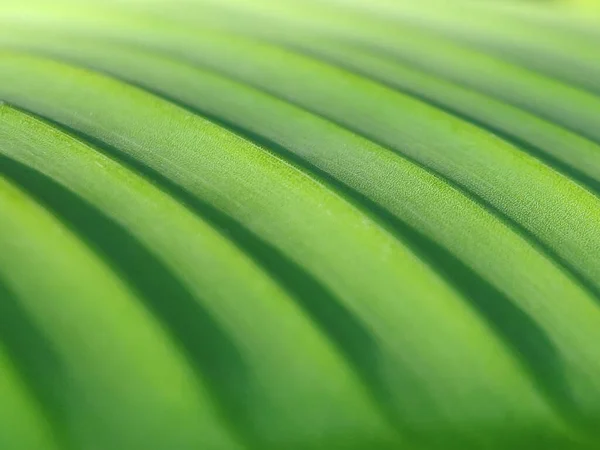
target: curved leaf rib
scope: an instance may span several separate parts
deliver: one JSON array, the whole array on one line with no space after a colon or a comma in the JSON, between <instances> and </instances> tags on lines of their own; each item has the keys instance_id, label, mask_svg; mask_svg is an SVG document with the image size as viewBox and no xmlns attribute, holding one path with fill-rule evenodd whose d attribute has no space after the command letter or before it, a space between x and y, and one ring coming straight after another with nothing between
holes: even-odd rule
<instances>
[{"instance_id":1,"label":"curved leaf rib","mask_svg":"<svg viewBox=\"0 0 600 450\"><path fill-rule=\"evenodd\" d=\"M541 73L598 94L600 93L600 63L598 59L597 42L581 33L562 31L559 27L546 24L482 3L463 1L449 3L436 0L426 0L417 4L407 1L382 1L365 4L364 2L343 0L344 6L371 17L386 21L398 27L411 27L464 44ZM572 18L574 25L578 25L583 21Z\"/></svg>"},{"instance_id":2,"label":"curved leaf rib","mask_svg":"<svg viewBox=\"0 0 600 450\"><path fill-rule=\"evenodd\" d=\"M174 303L181 299L171 298L170 308L158 306L159 317L177 328L172 331L184 345L190 357L205 356L209 346L216 352L228 351L231 356L220 355L221 360L200 361L200 371L208 372L212 388L218 391L220 401L225 402L231 420L241 422L240 431L247 440L262 448L281 445L310 448L303 435L323 422L322 414L336 416L340 428L353 427L358 448L394 439L381 423L353 377L344 367L289 298L232 246L178 204L111 160L24 116L23 140L14 139L13 148L2 152L44 173L95 206L156 254L187 288L198 306L191 310L196 325L180 322L186 318L172 316ZM207 320L214 320L223 337L214 334L203 341L188 335L182 326L198 326L199 308L207 310ZM257 329L255 324L275 315L278 321ZM213 347L223 340L233 340L233 349ZM297 441L282 441L281 435L296 436ZM155 217L161 217L161 225L157 227ZM291 401L296 407L292 410L286 407ZM43 153L42 148L50 149L52 153ZM370 435L379 436L369 443ZM333 449L339 444L331 440Z\"/></svg>"},{"instance_id":3,"label":"curved leaf rib","mask_svg":"<svg viewBox=\"0 0 600 450\"><path fill-rule=\"evenodd\" d=\"M30 394L29 390L13 366L4 349L0 347L0 397L3 401L0 405L0 445L5 448L12 448L16 450L57 450L61 447L54 435L47 418L40 407ZM0 296L0 302L6 301L4 297ZM4 291L0 291L0 295L6 294Z\"/></svg>"},{"instance_id":4,"label":"curved leaf rib","mask_svg":"<svg viewBox=\"0 0 600 450\"><path fill-rule=\"evenodd\" d=\"M496 137L414 100L344 72L270 47L230 38L224 38L222 47L215 42L219 39L211 35L211 39L203 40L202 52L196 51L192 54L179 50L180 55L285 99L361 133L378 143L388 146L445 176L490 204L532 233L539 240L558 254L598 289L600 281L600 264L595 256L600 246L597 229L598 219L585 220L599 212L599 202L597 198ZM284 67L294 67L294 70L282 71L280 64L274 65L272 61L285 61ZM255 51L262 57L247 57ZM523 186L531 187L524 196Z\"/></svg>"},{"instance_id":5,"label":"curved leaf rib","mask_svg":"<svg viewBox=\"0 0 600 450\"><path fill-rule=\"evenodd\" d=\"M13 61L2 70L14 80L27 78L29 89L25 98L11 93L11 101L57 120L116 146L123 152L154 168L190 192L239 220L305 268L330 289L376 334L381 351L379 364L380 378L403 425L420 435L419 417L439 418L454 424L452 433L458 432L473 442L489 438L481 433L473 434L467 418L478 420L484 430L498 425L486 421L483 406L493 403L494 416L499 408L508 408L515 414L524 408L541 419L547 414L528 383L516 390L525 380L515 363L471 309L396 240L338 197L280 160L238 138L184 111L126 86L93 74L29 56L5 54L1 61ZM55 108L56 102L38 101L46 94L63 97L64 88L72 93L68 97L73 103ZM37 69L40 74L57 73L52 90L36 89L47 85L49 78L36 78ZM483 365L471 357L482 352L492 358ZM498 347L472 352L468 349L474 345ZM465 364L469 364L469 389L465 390ZM510 382L511 390L487 384ZM437 377L442 371L432 367L443 363L443 378ZM150 126L142 129L134 124L139 120ZM474 338L470 333L483 333L487 338ZM521 440L528 437L514 435L506 438ZM426 331L436 328L436 338ZM452 353L451 360L439 356ZM459 402L451 399L457 395L463 399ZM475 376L482 369L487 375ZM457 370L455 378L447 375Z\"/></svg>"},{"instance_id":6,"label":"curved leaf rib","mask_svg":"<svg viewBox=\"0 0 600 450\"><path fill-rule=\"evenodd\" d=\"M256 35L267 34L267 38L290 48L367 77L433 105L500 136L570 177L597 194L600 193L600 146L592 141L516 107L413 68L336 39L302 30L290 34L285 26L275 27L271 26L249 31ZM254 23L249 20L242 23Z\"/></svg>"},{"instance_id":7,"label":"curved leaf rib","mask_svg":"<svg viewBox=\"0 0 600 450\"><path fill-rule=\"evenodd\" d=\"M205 395L178 352L170 345L159 326L138 306L134 297L112 273L54 217L2 177L0 181L0 276L18 299L23 308L60 356L62 369L51 374L61 390L63 402L63 416L70 444L81 447L101 445L111 447L167 449L174 443L186 447L202 445L216 449L237 448L214 413ZM5 126L5 107L2 107L1 124ZM39 301L41 294L46 301Z\"/></svg>"},{"instance_id":8,"label":"curved leaf rib","mask_svg":"<svg viewBox=\"0 0 600 450\"><path fill-rule=\"evenodd\" d=\"M312 34L306 30L297 30L292 35L285 26L267 26L269 38L312 56L373 79L431 104L492 132L513 143L520 149L529 153L573 179L597 194L600 194L600 145L520 109L447 81L347 44L342 41ZM75 44L71 37L59 35L56 29L52 29L53 41L48 43L47 36L48 30L41 32L41 26L21 30L7 26L1 38L5 45L18 45L23 47L45 49L58 53L61 47ZM93 42L85 46L89 59L93 56L95 48ZM251 33L264 34L265 27L259 27ZM78 45L78 52L83 52L84 45ZM233 25L239 25L240 21L234 21ZM242 23L255 23L250 20Z\"/></svg>"},{"instance_id":9,"label":"curved leaf rib","mask_svg":"<svg viewBox=\"0 0 600 450\"><path fill-rule=\"evenodd\" d=\"M0 119L0 315L0 336L21 378L13 377L11 363L0 362L9 375L0 380L19 412L23 428L0 429L0 439L65 448L192 449L342 450L551 448L569 450L595 448L600 421L600 209L599 98L577 86L594 91L596 63L583 58L595 54L591 35L563 32L507 16L484 27L495 6L437 5L437 0L362 3L357 0L199 0L87 3L74 0L6 2L0 11ZM525 46L514 46L506 32L511 24L527 38ZM555 67L560 61L582 62L578 67ZM28 442L21 435L38 427Z\"/></svg>"},{"instance_id":10,"label":"curved leaf rib","mask_svg":"<svg viewBox=\"0 0 600 450\"><path fill-rule=\"evenodd\" d=\"M214 12L215 2L208 0L202 0L190 11L183 13L172 4L161 2L134 6L139 10L146 10L157 17L174 19L179 22L196 22L212 28L235 25L241 30L256 32L262 37L275 36L282 33L289 37L302 30L341 40L366 49L372 53L379 54L497 99L553 122L600 144L599 118L600 98L578 88L502 60L484 52L472 49L419 29L390 23L389 15L382 19L368 14L316 2L291 2L284 7L279 7L271 0L248 1L225 0L216 5L220 11ZM127 9L134 8L127 4Z\"/></svg>"},{"instance_id":11,"label":"curved leaf rib","mask_svg":"<svg viewBox=\"0 0 600 450\"><path fill-rule=\"evenodd\" d=\"M513 302L533 317L558 346L558 352L566 360L574 350L584 347L590 331L595 329L599 319L598 308L588 294L571 285L568 274L564 274L525 241L476 204L433 176L389 152L334 125L278 100L209 72L205 72L153 55L94 42L88 47L79 39L69 55L74 58L162 92L192 107L208 111L209 115L232 123L281 146L285 156L291 153L335 178L403 222L422 232L463 260L486 280L510 297L496 302ZM562 362L551 368L546 365L538 366L540 346L528 346L528 339L517 339L516 346L562 407L570 403L569 408L577 410L576 402L556 383L562 376ZM567 341L559 330L569 330L576 299L580 299L579 323L590 321L586 331L578 341ZM583 375L598 357L590 354L589 358L581 356L586 363L573 370ZM494 309L493 302L482 298L490 294L476 294L475 302ZM515 271L514 267L527 258L530 271ZM485 241L489 244L482 249L469 243ZM253 113L257 108L270 113L259 117ZM455 219L452 210L459 210L463 213ZM495 322L500 319L492 313L489 320ZM564 304L564 297L573 299L569 305ZM506 329L503 333L510 339L512 333ZM375 211L385 220L385 215Z\"/></svg>"},{"instance_id":12,"label":"curved leaf rib","mask_svg":"<svg viewBox=\"0 0 600 450\"><path fill-rule=\"evenodd\" d=\"M161 35L159 26L148 29L138 23L129 31L112 28L109 34L164 50L237 79L306 108L358 132L415 160L454 182L502 213L529 233L576 272L596 292L600 291L600 263L595 256L600 246L597 229L600 218L585 219L599 214L599 200L573 184L567 179L548 170L497 137L425 104L348 73L310 59L264 44L208 31L188 32L180 30ZM523 185L533 189L524 190Z\"/></svg>"},{"instance_id":13,"label":"curved leaf rib","mask_svg":"<svg viewBox=\"0 0 600 450\"><path fill-rule=\"evenodd\" d=\"M273 15L270 7L267 11L271 14L259 14L254 4L252 8L227 9L228 2L222 2L215 6L208 0L200 2L196 14L181 14L177 4L160 4L154 6L162 19L167 17L179 23L186 23L211 28L221 28L252 35L291 47L354 71L394 87L456 114L507 138L592 189L598 192L598 164L599 145L592 141L527 111L479 92L428 74L421 70L393 59L345 42L365 27L374 31L374 25L367 26L362 18L359 25L347 17L347 23L329 15L325 9L325 26L313 19L324 15L315 13L306 18L303 9L297 10L290 7L293 13ZM541 98L554 97L558 91L562 102L549 108L551 113L561 113L568 104L580 104L577 95L569 99L567 91L549 86L547 90L552 95ZM439 53L444 53L443 41L438 40L429 44L429 49L422 54L436 59ZM414 38L406 38L382 40L396 42L408 51L414 45ZM579 107L565 114L582 122L589 120L577 115L585 113ZM600 103L590 100L595 106L590 107L592 121L600 109ZM528 85L518 92L521 99L531 91ZM593 61L593 55L580 55L577 61ZM411 11L416 8L409 2L401 3ZM427 8L418 4L416 13L420 13ZM556 67L574 67L573 64L555 64ZM519 78L517 73L509 73L510 79ZM393 36L389 26L383 26L384 30ZM152 12L152 4L144 6ZM274 8L279 12L289 9ZM396 32L402 26L391 28ZM587 70L578 70L582 73L589 74ZM598 125L592 125L592 133ZM462 14L465 5L459 8ZM535 94L542 94L541 88ZM438 43L439 50L433 46ZM478 73L482 70L472 70Z\"/></svg>"}]
</instances>

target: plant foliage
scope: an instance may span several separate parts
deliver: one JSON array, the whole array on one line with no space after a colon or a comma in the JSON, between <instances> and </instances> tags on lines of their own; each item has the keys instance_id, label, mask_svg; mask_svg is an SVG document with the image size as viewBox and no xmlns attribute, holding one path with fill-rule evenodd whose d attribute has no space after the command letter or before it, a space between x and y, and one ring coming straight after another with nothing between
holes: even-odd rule
<instances>
[{"instance_id":1,"label":"plant foliage","mask_svg":"<svg viewBox=\"0 0 600 450\"><path fill-rule=\"evenodd\" d=\"M8 450L494 450L513 449L592 450L600 447L600 30L596 2L537 2L412 0L96 0L6 0L0 4L0 448Z\"/></svg>"}]
</instances>

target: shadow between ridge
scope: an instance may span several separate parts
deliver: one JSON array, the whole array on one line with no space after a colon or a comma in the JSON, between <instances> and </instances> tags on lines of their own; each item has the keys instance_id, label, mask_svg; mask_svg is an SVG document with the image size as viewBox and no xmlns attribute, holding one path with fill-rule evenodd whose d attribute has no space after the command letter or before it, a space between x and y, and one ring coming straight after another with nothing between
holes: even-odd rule
<instances>
[{"instance_id":1,"label":"shadow between ridge","mask_svg":"<svg viewBox=\"0 0 600 450\"><path fill-rule=\"evenodd\" d=\"M316 174L364 209L370 210L390 229L405 242L409 242L417 254L455 286L492 326L498 334L519 356L541 390L548 395L553 403L570 404L570 399L562 373L559 355L537 324L507 298L443 248L400 221L377 205L319 170L292 156L290 152L274 143L203 112L161 93L109 73L113 77L147 91L204 117L283 156L305 170ZM377 371L379 350L374 338L354 316L330 293L311 276L273 247L224 214L194 197L153 170L132 159L98 139L42 116L45 120L90 143L108 155L125 163L155 182L172 195L222 230L285 287L338 346L366 384L388 418L399 427L403 427L396 405L390 404L390 397ZM305 110L348 129L345 125L301 106ZM350 130L372 141L369 136ZM285 101L290 100L273 95Z\"/></svg>"},{"instance_id":2,"label":"shadow between ridge","mask_svg":"<svg viewBox=\"0 0 600 450\"><path fill-rule=\"evenodd\" d=\"M77 234L81 236L131 285L139 292L144 302L167 327L178 342L201 377L206 380L214 390L216 403L221 406L222 414L235 424L237 432L255 449L270 448L252 428L252 420L247 393L252 383L252 376L238 351L223 331L160 261L124 230L83 200L40 173L0 155L0 166L7 176L13 179L63 217ZM161 175L97 139L23 108L18 108L88 143L111 158L124 163L153 182L218 229L260 266L294 298L341 351L382 410L386 419L390 422L389 409L384 406L389 398L378 373L380 349L374 336L338 299L302 268L234 220L188 193Z\"/></svg>"},{"instance_id":3,"label":"shadow between ridge","mask_svg":"<svg viewBox=\"0 0 600 450\"><path fill-rule=\"evenodd\" d=\"M113 222L87 202L43 174L20 163L0 155L0 171L60 216L62 221L77 235L101 256L114 272L138 293L144 304L159 319L181 349L198 376L210 385L209 393L215 397L215 403L221 414L235 424L240 424L239 417L245 415L246 390L251 384L251 375L240 353L220 326L201 305L158 259L125 230ZM47 366L39 366L37 378L52 378L52 373L47 371ZM63 394L51 389L49 394L57 398ZM245 437L248 433L236 430ZM4 316L0 316L0 323Z\"/></svg>"},{"instance_id":4,"label":"shadow between ridge","mask_svg":"<svg viewBox=\"0 0 600 450\"><path fill-rule=\"evenodd\" d=\"M547 244L541 241L537 236L503 212L487 200L472 190L458 183L439 171L420 162L404 152L399 147L391 145L367 132L362 131L340 119L326 115L313 108L307 107L295 100L271 90L224 72L189 60L190 64L210 70L222 76L246 85L312 114L338 126L378 145L383 148L400 155L406 160L441 179L458 191L469 198L495 216L564 269L586 290L600 303L600 290L589 280ZM371 77L353 69L348 69L334 61L290 45L276 44L295 52L337 67L376 83L384 85L379 79ZM415 96L408 92L404 92L437 108L437 105L428 101L425 97L421 98ZM160 93L155 93L174 103L183 104ZM535 151L535 147L521 148L526 151ZM143 90L154 92L151 90L138 85ZM400 91L397 87L390 85L393 90ZM193 107L183 105L189 110L193 111ZM585 174L580 181L585 180ZM466 118L471 124L475 123ZM447 110L450 114L454 112Z\"/></svg>"},{"instance_id":5,"label":"shadow between ridge","mask_svg":"<svg viewBox=\"0 0 600 450\"><path fill-rule=\"evenodd\" d=\"M273 141L265 137L205 112L185 105L180 105L186 108L280 156L303 171L314 176L345 199L370 216L412 250L415 254L461 294L464 298L492 328L497 335L512 351L532 378L540 391L544 393L560 412L565 408L574 416L578 415L565 376L560 355L548 336L534 320L507 296L484 279L449 251L362 194ZM395 421L399 419L397 409L385 399L390 394L379 388L375 395ZM377 381L373 380L369 384L377 387ZM322 326L329 328L326 322Z\"/></svg>"},{"instance_id":6,"label":"shadow between ridge","mask_svg":"<svg viewBox=\"0 0 600 450\"><path fill-rule=\"evenodd\" d=\"M582 420L570 392L559 353L547 335L535 321L502 292L485 280L450 252L379 205L324 171L318 168L272 140L197 107L188 104L166 94L129 80L123 80L128 83L162 98L210 121L276 154L306 173L316 178L370 216L412 249L414 253L462 294L464 299L478 312L507 346L517 357L538 388L562 415L568 410L567 420ZM402 412L390 400L391 396L377 372L377 357L370 352L377 351L377 345L352 315L332 295L323 296L323 287L310 285L316 281L296 266L279 281L293 290L294 296L320 326L344 353L353 366L360 374L385 413L393 423L418 441L425 437L407 428L403 421ZM286 260L285 264L294 264L270 245L253 236L254 245L243 244L248 253L259 256L258 261L277 277L281 276L281 260ZM246 241L248 230L231 232L230 225L226 225L228 233L237 242ZM413 379L413 375L406 373L401 378L413 389L419 389L417 380ZM422 391L421 397L427 402L428 394ZM283 266L285 272L292 268Z\"/></svg>"},{"instance_id":7,"label":"shadow between ridge","mask_svg":"<svg viewBox=\"0 0 600 450\"><path fill-rule=\"evenodd\" d=\"M20 302L16 294L0 278L0 341L14 365L16 370L48 421L57 439L66 450L74 448L68 437L67 426L67 420L68 412L64 394L65 386L68 378L65 366L60 355L40 329ZM0 156L0 167L3 167L3 160Z\"/></svg>"},{"instance_id":8,"label":"shadow between ridge","mask_svg":"<svg viewBox=\"0 0 600 450\"><path fill-rule=\"evenodd\" d=\"M319 59L325 62L333 64L347 71L375 82L393 90L414 98L433 107L491 133L512 144L524 152L545 163L550 167L570 178L589 190L597 196L600 196L600 181L561 161L538 146L527 141L501 128L451 106L446 102L437 100L433 97L415 89L393 82L366 70L358 68L332 56L322 56L316 52L304 48L293 46L295 50L313 58ZM385 54L378 57L385 58ZM552 123L558 127L562 126ZM569 130L564 130L577 134Z\"/></svg>"}]
</instances>

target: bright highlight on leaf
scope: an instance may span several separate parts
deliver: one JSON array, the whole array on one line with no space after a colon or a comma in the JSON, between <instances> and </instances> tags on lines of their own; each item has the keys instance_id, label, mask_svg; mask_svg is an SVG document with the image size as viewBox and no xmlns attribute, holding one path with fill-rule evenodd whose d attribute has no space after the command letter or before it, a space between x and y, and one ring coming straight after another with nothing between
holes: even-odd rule
<instances>
[{"instance_id":1,"label":"bright highlight on leaf","mask_svg":"<svg viewBox=\"0 0 600 450\"><path fill-rule=\"evenodd\" d=\"M592 450L600 447L600 19L594 2L559 1L325 0L7 0L0 4L0 450L500 450L509 449Z\"/></svg>"}]
</instances>

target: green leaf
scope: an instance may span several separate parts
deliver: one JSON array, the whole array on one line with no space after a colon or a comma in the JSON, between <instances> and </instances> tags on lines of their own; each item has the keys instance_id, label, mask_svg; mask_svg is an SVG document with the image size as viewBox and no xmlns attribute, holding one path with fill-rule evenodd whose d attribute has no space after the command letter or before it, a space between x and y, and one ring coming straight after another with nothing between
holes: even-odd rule
<instances>
[{"instance_id":1,"label":"green leaf","mask_svg":"<svg viewBox=\"0 0 600 450\"><path fill-rule=\"evenodd\" d=\"M600 102L594 93L593 37L528 15L492 6L461 4L469 14L436 3L282 2L259 0L82 3L62 0L53 5L32 1L0 5L0 279L0 357L7 374L0 384L12 402L0 405L0 442L16 448L239 449L594 449L600 436L600 142L597 125ZM513 45L508 32L521 23L523 47ZM577 70L559 67L569 58L582 62ZM576 19L561 19L577 31ZM569 54L572 42L586 45Z\"/></svg>"}]
</instances>

